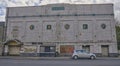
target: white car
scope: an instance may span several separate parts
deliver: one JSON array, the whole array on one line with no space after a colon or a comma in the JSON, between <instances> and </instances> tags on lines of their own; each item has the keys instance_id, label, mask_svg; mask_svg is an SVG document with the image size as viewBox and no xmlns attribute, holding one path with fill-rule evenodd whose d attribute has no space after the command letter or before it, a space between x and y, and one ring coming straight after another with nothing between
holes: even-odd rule
<instances>
[{"instance_id":1,"label":"white car","mask_svg":"<svg viewBox=\"0 0 120 66\"><path fill-rule=\"evenodd\" d=\"M92 53L87 52L84 50L74 50L72 57L73 59L84 58L96 59L96 55Z\"/></svg>"}]
</instances>

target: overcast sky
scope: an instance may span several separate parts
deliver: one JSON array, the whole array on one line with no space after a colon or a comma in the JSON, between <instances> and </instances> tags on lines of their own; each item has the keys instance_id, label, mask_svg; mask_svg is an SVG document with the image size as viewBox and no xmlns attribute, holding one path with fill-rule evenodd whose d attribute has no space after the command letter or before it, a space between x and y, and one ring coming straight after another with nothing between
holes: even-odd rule
<instances>
[{"instance_id":1,"label":"overcast sky","mask_svg":"<svg viewBox=\"0 0 120 66\"><path fill-rule=\"evenodd\" d=\"M100 3L113 3L114 5L115 18L118 18L116 19L120 21L120 0L0 0L0 21L5 21L6 7L11 7L26 6L36 6L49 4L56 3L65 3L80 4L85 4Z\"/></svg>"}]
</instances>

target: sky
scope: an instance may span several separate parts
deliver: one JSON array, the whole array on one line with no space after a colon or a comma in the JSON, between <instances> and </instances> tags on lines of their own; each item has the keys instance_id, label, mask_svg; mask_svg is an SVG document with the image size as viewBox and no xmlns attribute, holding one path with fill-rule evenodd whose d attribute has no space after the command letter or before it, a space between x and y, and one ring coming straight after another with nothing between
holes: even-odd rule
<instances>
[{"instance_id":1,"label":"sky","mask_svg":"<svg viewBox=\"0 0 120 66\"><path fill-rule=\"evenodd\" d=\"M95 4L104 3L113 3L114 5L115 19L119 21L120 21L120 0L0 0L0 21L5 21L6 9L6 7L12 7L27 6L37 6L49 4L56 3L64 3L79 4L90 4L97 3Z\"/></svg>"}]
</instances>

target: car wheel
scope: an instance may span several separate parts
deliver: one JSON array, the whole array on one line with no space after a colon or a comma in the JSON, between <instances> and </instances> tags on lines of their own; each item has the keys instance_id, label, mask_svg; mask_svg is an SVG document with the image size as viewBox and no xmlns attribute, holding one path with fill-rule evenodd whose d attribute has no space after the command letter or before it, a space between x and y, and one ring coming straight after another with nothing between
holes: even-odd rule
<instances>
[{"instance_id":1,"label":"car wheel","mask_svg":"<svg viewBox=\"0 0 120 66\"><path fill-rule=\"evenodd\" d=\"M78 56L75 55L73 58L76 60L78 59Z\"/></svg>"},{"instance_id":2,"label":"car wheel","mask_svg":"<svg viewBox=\"0 0 120 66\"><path fill-rule=\"evenodd\" d=\"M95 56L90 56L91 61L92 60L95 59Z\"/></svg>"}]
</instances>

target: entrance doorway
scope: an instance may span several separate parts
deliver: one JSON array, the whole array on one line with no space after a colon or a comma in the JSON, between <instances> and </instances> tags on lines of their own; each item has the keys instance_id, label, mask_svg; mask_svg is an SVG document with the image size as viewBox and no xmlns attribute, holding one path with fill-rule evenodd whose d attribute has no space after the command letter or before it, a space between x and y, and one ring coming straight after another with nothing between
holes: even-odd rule
<instances>
[{"instance_id":1,"label":"entrance doorway","mask_svg":"<svg viewBox=\"0 0 120 66\"><path fill-rule=\"evenodd\" d=\"M9 46L9 55L20 55L20 46Z\"/></svg>"},{"instance_id":2,"label":"entrance doorway","mask_svg":"<svg viewBox=\"0 0 120 66\"><path fill-rule=\"evenodd\" d=\"M109 46L107 45L102 45L101 48L102 56L107 56L105 57L109 56L108 52L109 54Z\"/></svg>"},{"instance_id":3,"label":"entrance doorway","mask_svg":"<svg viewBox=\"0 0 120 66\"><path fill-rule=\"evenodd\" d=\"M5 45L4 50L5 48L4 53L4 54L12 56L19 56L20 55L20 51L22 43L20 41L16 40L10 40L6 42Z\"/></svg>"},{"instance_id":4,"label":"entrance doorway","mask_svg":"<svg viewBox=\"0 0 120 66\"><path fill-rule=\"evenodd\" d=\"M90 45L86 45L84 46L83 44L82 49L88 51L86 52L90 52Z\"/></svg>"},{"instance_id":5,"label":"entrance doorway","mask_svg":"<svg viewBox=\"0 0 120 66\"><path fill-rule=\"evenodd\" d=\"M40 46L40 56L43 57L54 57L55 55L56 46Z\"/></svg>"}]
</instances>

